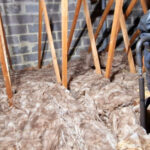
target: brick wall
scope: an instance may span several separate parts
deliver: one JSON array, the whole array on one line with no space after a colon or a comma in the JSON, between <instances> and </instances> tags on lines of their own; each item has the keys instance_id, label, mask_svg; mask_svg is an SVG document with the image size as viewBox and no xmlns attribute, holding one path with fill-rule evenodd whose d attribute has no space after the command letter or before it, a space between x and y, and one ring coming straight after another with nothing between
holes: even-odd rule
<instances>
[{"instance_id":1,"label":"brick wall","mask_svg":"<svg viewBox=\"0 0 150 150\"><path fill-rule=\"evenodd\" d=\"M38 0L0 0L0 10L2 15L7 39L13 65L14 69L23 69L30 66L37 66L38 46ZM57 55L60 63L61 61L61 4L61 0L46 0L47 7L50 20L52 28L53 37ZM74 53L73 57L79 56L79 51L88 49L89 44L89 40L85 24L85 19L83 11L83 7L82 6L80 13L75 32L73 40L71 45L71 49ZM89 3L90 13L91 11L93 22L94 20L93 26L94 32L98 24L102 10L101 4L101 0L94 4ZM44 22L43 23L43 27L42 48L44 51L44 64L49 64L51 60L50 48L49 48L46 34ZM133 12L127 21L128 28L133 31L132 27L136 24L134 21L137 15L138 17L142 14L141 11L140 5L137 4ZM75 5L78 0L69 0L69 27L68 32L70 29L71 25L74 14ZM111 13L107 20L107 27L110 28L112 17ZM104 43L104 41L101 41L103 34L101 33L97 41L100 48L103 47L98 43ZM126 0L126 5L131 0ZM121 48L123 44L119 44L122 45L118 48Z\"/></svg>"}]
</instances>

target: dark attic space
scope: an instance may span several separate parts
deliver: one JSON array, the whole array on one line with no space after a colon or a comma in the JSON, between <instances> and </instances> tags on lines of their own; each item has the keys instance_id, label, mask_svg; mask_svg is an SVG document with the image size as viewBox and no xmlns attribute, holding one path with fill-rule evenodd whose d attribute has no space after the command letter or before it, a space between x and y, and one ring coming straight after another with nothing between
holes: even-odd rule
<instances>
[{"instance_id":1,"label":"dark attic space","mask_svg":"<svg viewBox=\"0 0 150 150\"><path fill-rule=\"evenodd\" d=\"M150 56L150 0L0 0L0 150L150 150Z\"/></svg>"}]
</instances>

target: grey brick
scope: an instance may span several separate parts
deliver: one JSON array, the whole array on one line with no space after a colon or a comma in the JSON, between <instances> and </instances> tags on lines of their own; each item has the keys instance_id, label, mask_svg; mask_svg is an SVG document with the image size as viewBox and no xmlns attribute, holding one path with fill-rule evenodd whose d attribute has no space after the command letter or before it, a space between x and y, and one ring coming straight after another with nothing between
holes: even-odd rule
<instances>
[{"instance_id":1,"label":"grey brick","mask_svg":"<svg viewBox=\"0 0 150 150\"><path fill-rule=\"evenodd\" d=\"M59 10L60 4L54 3L50 4L45 5L47 6L47 11L50 12L58 12Z\"/></svg>"},{"instance_id":2,"label":"grey brick","mask_svg":"<svg viewBox=\"0 0 150 150\"><path fill-rule=\"evenodd\" d=\"M34 24L32 25L28 25L29 32L31 33L35 33L39 31L39 25L38 24ZM42 26L42 32L46 32L46 27L44 23Z\"/></svg>"},{"instance_id":3,"label":"grey brick","mask_svg":"<svg viewBox=\"0 0 150 150\"><path fill-rule=\"evenodd\" d=\"M26 12L29 13L38 13L39 7L38 5L26 5Z\"/></svg>"},{"instance_id":4,"label":"grey brick","mask_svg":"<svg viewBox=\"0 0 150 150\"><path fill-rule=\"evenodd\" d=\"M10 36L12 37L7 37L7 40L8 44L18 44L19 42L19 40L17 36Z\"/></svg>"},{"instance_id":5,"label":"grey brick","mask_svg":"<svg viewBox=\"0 0 150 150\"><path fill-rule=\"evenodd\" d=\"M36 22L37 24L38 20L38 15L16 15L18 16L14 15L12 16L7 16L3 17L3 22L6 24L20 24L35 23Z\"/></svg>"},{"instance_id":6,"label":"grey brick","mask_svg":"<svg viewBox=\"0 0 150 150\"><path fill-rule=\"evenodd\" d=\"M42 43L42 50L41 48L42 52L44 50L48 50L48 43ZM37 44L32 47L32 52L38 52L38 44Z\"/></svg>"},{"instance_id":7,"label":"grey brick","mask_svg":"<svg viewBox=\"0 0 150 150\"><path fill-rule=\"evenodd\" d=\"M38 52L38 45L37 44L32 47L32 52Z\"/></svg>"},{"instance_id":8,"label":"grey brick","mask_svg":"<svg viewBox=\"0 0 150 150\"><path fill-rule=\"evenodd\" d=\"M37 42L38 41L37 36L38 35L21 35L20 37L20 41L23 42Z\"/></svg>"},{"instance_id":9,"label":"grey brick","mask_svg":"<svg viewBox=\"0 0 150 150\"><path fill-rule=\"evenodd\" d=\"M26 46L22 47L21 48L17 46L13 46L12 49L12 51L13 55L22 54L30 52L29 51L28 49L30 49Z\"/></svg>"},{"instance_id":10,"label":"grey brick","mask_svg":"<svg viewBox=\"0 0 150 150\"><path fill-rule=\"evenodd\" d=\"M51 14L49 14L49 17L52 24L55 22L61 21L61 14L55 13Z\"/></svg>"},{"instance_id":11,"label":"grey brick","mask_svg":"<svg viewBox=\"0 0 150 150\"><path fill-rule=\"evenodd\" d=\"M15 26L8 26L8 33L9 35L18 34L27 33L27 29L26 25L23 25L19 26L21 25L17 25Z\"/></svg>"},{"instance_id":12,"label":"grey brick","mask_svg":"<svg viewBox=\"0 0 150 150\"><path fill-rule=\"evenodd\" d=\"M19 5L14 4L12 5L4 5L4 9L7 14L16 14L21 12L21 6Z\"/></svg>"},{"instance_id":13,"label":"grey brick","mask_svg":"<svg viewBox=\"0 0 150 150\"><path fill-rule=\"evenodd\" d=\"M34 24L32 25L28 25L29 32L31 33L35 33L39 31L39 25L38 24ZM45 26L43 24L42 32L46 31L45 30Z\"/></svg>"},{"instance_id":14,"label":"grey brick","mask_svg":"<svg viewBox=\"0 0 150 150\"><path fill-rule=\"evenodd\" d=\"M51 58L51 54L50 51L48 51L44 53L43 56L44 61L46 59L50 59Z\"/></svg>"},{"instance_id":15,"label":"grey brick","mask_svg":"<svg viewBox=\"0 0 150 150\"><path fill-rule=\"evenodd\" d=\"M85 21L85 16L83 12L80 12L78 18L78 19L82 19L83 20L84 19Z\"/></svg>"},{"instance_id":16,"label":"grey brick","mask_svg":"<svg viewBox=\"0 0 150 150\"><path fill-rule=\"evenodd\" d=\"M38 54L28 54L23 56L25 62L37 61L38 59Z\"/></svg>"},{"instance_id":17,"label":"grey brick","mask_svg":"<svg viewBox=\"0 0 150 150\"><path fill-rule=\"evenodd\" d=\"M134 16L138 16L138 17L144 14L143 13L143 12L138 10L134 10L133 12L132 10L132 15Z\"/></svg>"},{"instance_id":18,"label":"grey brick","mask_svg":"<svg viewBox=\"0 0 150 150\"><path fill-rule=\"evenodd\" d=\"M61 42L58 41L57 43L55 40L54 45L55 49L60 49L61 47Z\"/></svg>"},{"instance_id":19,"label":"grey brick","mask_svg":"<svg viewBox=\"0 0 150 150\"><path fill-rule=\"evenodd\" d=\"M58 23L53 23L52 27L52 31L60 31L61 29L61 23L60 22Z\"/></svg>"},{"instance_id":20,"label":"grey brick","mask_svg":"<svg viewBox=\"0 0 150 150\"><path fill-rule=\"evenodd\" d=\"M71 3L70 5L69 3L68 11L71 12L69 11L74 11L76 7L75 3Z\"/></svg>"},{"instance_id":21,"label":"grey brick","mask_svg":"<svg viewBox=\"0 0 150 150\"><path fill-rule=\"evenodd\" d=\"M0 0L0 3L12 3L14 1L12 0Z\"/></svg>"},{"instance_id":22,"label":"grey brick","mask_svg":"<svg viewBox=\"0 0 150 150\"><path fill-rule=\"evenodd\" d=\"M60 40L62 35L61 32L57 32L57 36L58 40Z\"/></svg>"},{"instance_id":23,"label":"grey brick","mask_svg":"<svg viewBox=\"0 0 150 150\"><path fill-rule=\"evenodd\" d=\"M36 24L32 25L28 25L28 28L30 33L34 33L38 32L39 28L40 27Z\"/></svg>"},{"instance_id":24,"label":"grey brick","mask_svg":"<svg viewBox=\"0 0 150 150\"><path fill-rule=\"evenodd\" d=\"M42 41L47 41L48 39L47 35L48 34L44 33L42 35Z\"/></svg>"},{"instance_id":25,"label":"grey brick","mask_svg":"<svg viewBox=\"0 0 150 150\"><path fill-rule=\"evenodd\" d=\"M132 24L132 20L131 17L127 17L129 18L126 20L126 22L128 25Z\"/></svg>"},{"instance_id":26,"label":"grey brick","mask_svg":"<svg viewBox=\"0 0 150 150\"><path fill-rule=\"evenodd\" d=\"M52 32L52 34L53 40L57 40L57 33L56 32Z\"/></svg>"},{"instance_id":27,"label":"grey brick","mask_svg":"<svg viewBox=\"0 0 150 150\"><path fill-rule=\"evenodd\" d=\"M11 57L12 63L13 64L20 64L22 61L21 56L13 56Z\"/></svg>"},{"instance_id":28,"label":"grey brick","mask_svg":"<svg viewBox=\"0 0 150 150\"><path fill-rule=\"evenodd\" d=\"M90 41L89 38L84 38L84 41L83 42L85 46L90 45Z\"/></svg>"}]
</instances>

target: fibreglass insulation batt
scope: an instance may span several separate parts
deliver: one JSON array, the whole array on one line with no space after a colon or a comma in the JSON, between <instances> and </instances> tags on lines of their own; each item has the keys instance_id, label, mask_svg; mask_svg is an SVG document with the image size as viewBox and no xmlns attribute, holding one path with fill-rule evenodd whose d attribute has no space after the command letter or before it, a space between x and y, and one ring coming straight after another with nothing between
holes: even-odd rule
<instances>
[{"instance_id":1,"label":"fibreglass insulation batt","mask_svg":"<svg viewBox=\"0 0 150 150\"><path fill-rule=\"evenodd\" d=\"M146 150L150 150L150 137L139 125L139 113L138 90L138 76L131 74L126 70L127 66L123 61L122 55L118 55L113 64L113 76L110 81L102 76L95 74L95 71L89 68L84 66L85 60L82 60L70 62L69 69L69 90L67 90L63 87L55 82L55 76L52 68L48 68L40 70L28 70L23 72L19 72L12 75L13 86L13 90L15 93L13 98L14 106L9 108L7 101L7 98L2 77L0 79L0 150L60 150L128 150L126 149Z\"/></svg>"}]
</instances>

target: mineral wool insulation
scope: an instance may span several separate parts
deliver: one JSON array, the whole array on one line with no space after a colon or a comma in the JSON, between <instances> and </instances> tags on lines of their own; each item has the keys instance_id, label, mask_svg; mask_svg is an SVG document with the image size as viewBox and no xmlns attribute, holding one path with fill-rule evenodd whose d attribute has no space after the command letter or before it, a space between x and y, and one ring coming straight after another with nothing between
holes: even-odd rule
<instances>
[{"instance_id":1,"label":"mineral wool insulation","mask_svg":"<svg viewBox=\"0 0 150 150\"><path fill-rule=\"evenodd\" d=\"M56 83L55 75L52 67L39 70L28 70L12 74L13 88L15 93L13 98L14 106L9 108L5 91L3 80L1 75L0 82L0 150L78 150L150 150L150 135L147 135L144 129L139 124L139 107L138 84L138 76L135 74L130 74L127 69L128 69L126 58L122 57L124 55L117 55L113 64L113 74L111 81L106 79L102 75L97 75L93 69L89 68L84 69L84 59L72 62L69 65L69 90Z\"/></svg>"}]
</instances>

